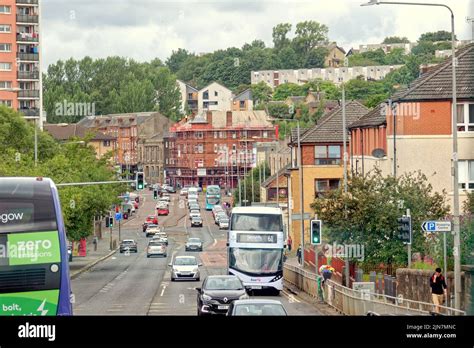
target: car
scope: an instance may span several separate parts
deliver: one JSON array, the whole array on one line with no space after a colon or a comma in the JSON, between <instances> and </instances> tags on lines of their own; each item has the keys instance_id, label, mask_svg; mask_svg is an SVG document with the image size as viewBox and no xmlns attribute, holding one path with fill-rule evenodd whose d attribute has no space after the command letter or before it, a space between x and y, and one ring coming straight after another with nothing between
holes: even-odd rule
<instances>
[{"instance_id":1,"label":"car","mask_svg":"<svg viewBox=\"0 0 474 348\"><path fill-rule=\"evenodd\" d=\"M224 211L222 207L218 205L215 205L212 209L212 214L214 219L217 213L222 211L222 212Z\"/></svg>"},{"instance_id":2,"label":"car","mask_svg":"<svg viewBox=\"0 0 474 348\"><path fill-rule=\"evenodd\" d=\"M200 213L195 211L191 211L189 216L190 216L191 221L193 217L197 217L201 218L201 214Z\"/></svg>"},{"instance_id":3,"label":"car","mask_svg":"<svg viewBox=\"0 0 474 348\"><path fill-rule=\"evenodd\" d=\"M146 237L153 236L159 232L160 232L159 227L157 226L155 227L148 227L146 231Z\"/></svg>"},{"instance_id":4,"label":"car","mask_svg":"<svg viewBox=\"0 0 474 348\"><path fill-rule=\"evenodd\" d=\"M158 201L162 201L169 202L171 201L171 197L169 196L162 195L164 196L160 197Z\"/></svg>"},{"instance_id":5,"label":"car","mask_svg":"<svg viewBox=\"0 0 474 348\"><path fill-rule=\"evenodd\" d=\"M200 206L197 204L194 204L190 205L189 209L190 211L193 210L200 210Z\"/></svg>"},{"instance_id":6,"label":"car","mask_svg":"<svg viewBox=\"0 0 474 348\"><path fill-rule=\"evenodd\" d=\"M185 245L185 251L201 251L203 250L203 246L202 242L200 238L194 238L194 237L188 239Z\"/></svg>"},{"instance_id":7,"label":"car","mask_svg":"<svg viewBox=\"0 0 474 348\"><path fill-rule=\"evenodd\" d=\"M168 208L169 206L169 202L165 201L158 201L155 207L155 209L164 208Z\"/></svg>"},{"instance_id":8,"label":"car","mask_svg":"<svg viewBox=\"0 0 474 348\"><path fill-rule=\"evenodd\" d=\"M164 184L163 189L167 191L165 192L172 193L176 193L176 189L173 187L169 185L165 185Z\"/></svg>"},{"instance_id":9,"label":"car","mask_svg":"<svg viewBox=\"0 0 474 348\"><path fill-rule=\"evenodd\" d=\"M199 267L202 266L202 262L200 264L194 256L176 256L173 262L168 265L171 269L171 281L180 280L191 280L200 281L200 272Z\"/></svg>"},{"instance_id":10,"label":"car","mask_svg":"<svg viewBox=\"0 0 474 348\"><path fill-rule=\"evenodd\" d=\"M197 315L200 316L217 314L226 315L231 304L237 300L244 300L249 299L247 292L241 280L236 275L210 275L203 281L202 288L195 288L198 293L197 298Z\"/></svg>"},{"instance_id":11,"label":"car","mask_svg":"<svg viewBox=\"0 0 474 348\"><path fill-rule=\"evenodd\" d=\"M158 219L156 215L148 215L146 219L146 223L158 224Z\"/></svg>"},{"instance_id":12,"label":"car","mask_svg":"<svg viewBox=\"0 0 474 348\"><path fill-rule=\"evenodd\" d=\"M192 204L199 204L198 201L199 200L193 199L189 199L187 202L188 206Z\"/></svg>"},{"instance_id":13,"label":"car","mask_svg":"<svg viewBox=\"0 0 474 348\"><path fill-rule=\"evenodd\" d=\"M72 262L73 258L73 256L72 245L68 243L68 261L71 262Z\"/></svg>"},{"instance_id":14,"label":"car","mask_svg":"<svg viewBox=\"0 0 474 348\"><path fill-rule=\"evenodd\" d=\"M161 241L153 239L148 243L147 252L147 258L154 256L160 256L167 257L167 248L165 243Z\"/></svg>"},{"instance_id":15,"label":"car","mask_svg":"<svg viewBox=\"0 0 474 348\"><path fill-rule=\"evenodd\" d=\"M186 188L182 188L180 191L180 195L183 196L187 196L188 190L188 188L184 187Z\"/></svg>"},{"instance_id":16,"label":"car","mask_svg":"<svg viewBox=\"0 0 474 348\"><path fill-rule=\"evenodd\" d=\"M230 304L227 314L229 316L286 316L288 315L284 307L281 302L277 300L257 299L248 299L246 300L237 300Z\"/></svg>"},{"instance_id":17,"label":"car","mask_svg":"<svg viewBox=\"0 0 474 348\"><path fill-rule=\"evenodd\" d=\"M202 227L203 225L203 220L200 216L198 217L196 216L191 218L191 227Z\"/></svg>"},{"instance_id":18,"label":"car","mask_svg":"<svg viewBox=\"0 0 474 348\"><path fill-rule=\"evenodd\" d=\"M228 219L228 217L226 213L224 212L221 212L217 213L217 214L215 218L215 223L218 224L219 224L219 220L223 218L226 219Z\"/></svg>"},{"instance_id":19,"label":"car","mask_svg":"<svg viewBox=\"0 0 474 348\"><path fill-rule=\"evenodd\" d=\"M218 226L219 224L219 229L228 229L229 227L229 218L225 218L223 217L219 219Z\"/></svg>"},{"instance_id":20,"label":"car","mask_svg":"<svg viewBox=\"0 0 474 348\"><path fill-rule=\"evenodd\" d=\"M145 222L143 225L143 232L146 232L147 228L150 228L148 227L153 228L158 227L158 225L156 224L149 223Z\"/></svg>"},{"instance_id":21,"label":"car","mask_svg":"<svg viewBox=\"0 0 474 348\"><path fill-rule=\"evenodd\" d=\"M121 254L122 253L126 251L138 253L138 248L137 244L134 240L130 239L124 239L120 244L119 250Z\"/></svg>"},{"instance_id":22,"label":"car","mask_svg":"<svg viewBox=\"0 0 474 348\"><path fill-rule=\"evenodd\" d=\"M167 246L168 244L168 237L166 233L164 232L158 231L160 232L155 233L154 237L152 238L159 238L166 243Z\"/></svg>"},{"instance_id":23,"label":"car","mask_svg":"<svg viewBox=\"0 0 474 348\"><path fill-rule=\"evenodd\" d=\"M157 208L157 212L159 216L162 215L169 215L169 208L167 207L159 207L161 208Z\"/></svg>"},{"instance_id":24,"label":"car","mask_svg":"<svg viewBox=\"0 0 474 348\"><path fill-rule=\"evenodd\" d=\"M191 199L192 200L198 201L199 199L197 195L193 194L188 194L188 203Z\"/></svg>"}]
</instances>

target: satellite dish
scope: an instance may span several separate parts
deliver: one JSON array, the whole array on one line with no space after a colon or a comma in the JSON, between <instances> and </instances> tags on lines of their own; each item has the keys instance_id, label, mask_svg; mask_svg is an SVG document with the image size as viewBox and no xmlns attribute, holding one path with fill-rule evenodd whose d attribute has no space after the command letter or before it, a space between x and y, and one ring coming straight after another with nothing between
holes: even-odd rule
<instances>
[{"instance_id":1,"label":"satellite dish","mask_svg":"<svg viewBox=\"0 0 474 348\"><path fill-rule=\"evenodd\" d=\"M386 156L386 154L384 150L380 148L377 148L372 151L372 156L376 158L382 158Z\"/></svg>"}]
</instances>

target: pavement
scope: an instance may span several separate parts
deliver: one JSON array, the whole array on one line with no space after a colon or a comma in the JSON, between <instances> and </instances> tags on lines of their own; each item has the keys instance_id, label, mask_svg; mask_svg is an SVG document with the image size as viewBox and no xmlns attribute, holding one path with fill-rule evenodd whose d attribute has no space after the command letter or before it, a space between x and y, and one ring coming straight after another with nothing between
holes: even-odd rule
<instances>
[{"instance_id":1,"label":"pavement","mask_svg":"<svg viewBox=\"0 0 474 348\"><path fill-rule=\"evenodd\" d=\"M143 205L139 208L137 217L122 227L122 238L134 238L138 244L138 252L129 254L115 253L78 274L72 281L72 288L74 295L74 315L184 315L195 316L197 312L196 300L197 296L196 287L200 287L206 276L213 274L227 274L226 231L220 230L214 222L211 212L201 209L204 223L202 227L191 227L184 199L175 194L171 195L170 216L159 218L159 224L165 226L169 241L167 257L146 258L147 239L142 231L141 226L145 216L153 212L155 203L151 193L143 192ZM168 264L176 255L195 255L202 263L200 281L181 281L171 282ZM280 300L290 315L322 315L325 311L319 309L320 305L302 295L296 295L287 288L277 297L263 294L255 296ZM203 252L185 252L184 247L187 237L199 237L203 242ZM108 255L108 242L106 247L102 246L103 257ZM201 197L201 206L205 203Z\"/></svg>"}]
</instances>

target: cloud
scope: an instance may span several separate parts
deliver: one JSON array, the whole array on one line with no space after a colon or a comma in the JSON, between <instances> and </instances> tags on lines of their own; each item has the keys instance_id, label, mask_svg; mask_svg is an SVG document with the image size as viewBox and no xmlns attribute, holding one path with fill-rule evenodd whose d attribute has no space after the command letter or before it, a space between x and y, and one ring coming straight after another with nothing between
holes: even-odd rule
<instances>
[{"instance_id":1,"label":"cloud","mask_svg":"<svg viewBox=\"0 0 474 348\"><path fill-rule=\"evenodd\" d=\"M181 47L193 52L208 52L229 47L240 47L245 43L257 39L263 40L267 45L272 46L272 29L277 23L288 22L293 24L293 31L298 21L315 20L328 25L330 39L337 42L347 49L358 44L381 42L385 36L406 36L415 42L423 31L450 30L449 13L443 8L418 8L406 6L383 6L359 7L366 0L264 0L257 1L209 0L205 1L189 0L42 0L43 69L60 59L91 57L95 58L116 55L130 57L140 61L147 61L157 57L164 60L175 50ZM464 18L473 10L472 0L457 0L451 4L456 14L457 36L462 39L470 38L470 27Z\"/></svg>"}]
</instances>

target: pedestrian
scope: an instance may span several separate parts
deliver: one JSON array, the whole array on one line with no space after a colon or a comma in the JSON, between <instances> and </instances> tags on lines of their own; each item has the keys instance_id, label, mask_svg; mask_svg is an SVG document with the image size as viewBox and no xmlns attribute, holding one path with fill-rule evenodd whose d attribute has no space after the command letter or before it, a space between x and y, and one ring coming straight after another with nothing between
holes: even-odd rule
<instances>
[{"instance_id":1,"label":"pedestrian","mask_svg":"<svg viewBox=\"0 0 474 348\"><path fill-rule=\"evenodd\" d=\"M98 245L98 237L96 236L95 235L93 239L94 251L97 251Z\"/></svg>"},{"instance_id":2,"label":"pedestrian","mask_svg":"<svg viewBox=\"0 0 474 348\"><path fill-rule=\"evenodd\" d=\"M289 251L291 252L292 246L292 240L290 235L289 234L287 242L288 250Z\"/></svg>"},{"instance_id":3,"label":"pedestrian","mask_svg":"<svg viewBox=\"0 0 474 348\"><path fill-rule=\"evenodd\" d=\"M444 276L441 273L441 268L436 268L435 273L431 276L430 281L431 290L432 294L432 299L435 306L435 313L439 313L440 308L438 307L443 304L447 293L447 287Z\"/></svg>"},{"instance_id":4,"label":"pedestrian","mask_svg":"<svg viewBox=\"0 0 474 348\"><path fill-rule=\"evenodd\" d=\"M297 250L297 254L298 262L301 266L302 258L302 250L301 245L300 245Z\"/></svg>"}]
</instances>

